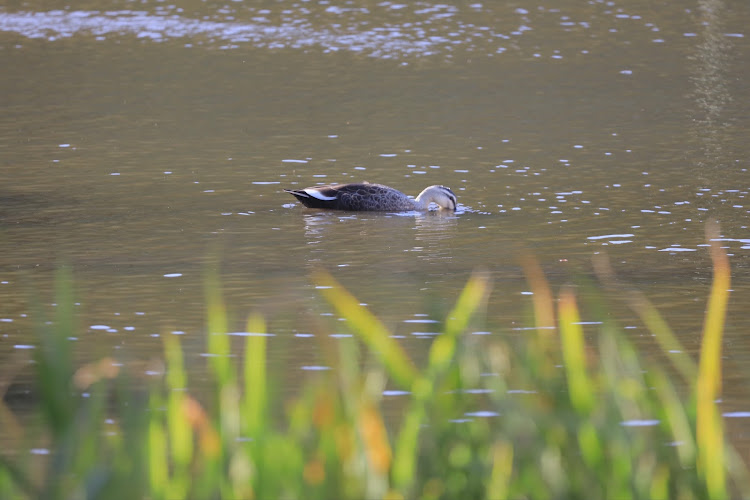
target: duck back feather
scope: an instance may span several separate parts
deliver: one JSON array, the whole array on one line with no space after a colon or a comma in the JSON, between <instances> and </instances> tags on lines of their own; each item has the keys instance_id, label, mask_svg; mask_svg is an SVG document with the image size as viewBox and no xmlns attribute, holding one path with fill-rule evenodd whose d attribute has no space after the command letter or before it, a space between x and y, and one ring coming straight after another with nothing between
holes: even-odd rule
<instances>
[{"instance_id":1,"label":"duck back feather","mask_svg":"<svg viewBox=\"0 0 750 500\"><path fill-rule=\"evenodd\" d=\"M406 211L418 209L414 200L398 190L384 185L365 183L353 183L310 187L298 190L284 190L296 197L304 205L310 208L358 211Z\"/></svg>"}]
</instances>

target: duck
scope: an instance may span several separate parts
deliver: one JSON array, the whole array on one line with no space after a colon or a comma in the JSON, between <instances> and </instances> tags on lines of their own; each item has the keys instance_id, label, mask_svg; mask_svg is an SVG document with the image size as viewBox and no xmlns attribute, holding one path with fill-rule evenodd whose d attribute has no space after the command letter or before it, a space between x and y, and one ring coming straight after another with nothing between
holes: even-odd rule
<instances>
[{"instance_id":1,"label":"duck","mask_svg":"<svg viewBox=\"0 0 750 500\"><path fill-rule=\"evenodd\" d=\"M457 198L450 188L440 185L433 185L425 188L415 199L394 188L380 184L364 182L360 183L325 185L309 187L301 189L284 189L284 191L293 195L305 206L309 208L355 211L428 211L431 203L435 203L442 209L455 210L457 205Z\"/></svg>"}]
</instances>

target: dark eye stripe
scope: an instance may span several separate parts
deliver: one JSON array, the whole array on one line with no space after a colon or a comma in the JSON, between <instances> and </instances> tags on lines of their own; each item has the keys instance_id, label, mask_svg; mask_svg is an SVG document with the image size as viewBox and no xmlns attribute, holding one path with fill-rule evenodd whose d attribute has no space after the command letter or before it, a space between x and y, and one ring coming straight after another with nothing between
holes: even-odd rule
<instances>
[{"instance_id":1,"label":"dark eye stripe","mask_svg":"<svg viewBox=\"0 0 750 500\"><path fill-rule=\"evenodd\" d=\"M457 198L455 194L453 193L451 189L445 186L439 186L439 187L453 202L455 206L457 203Z\"/></svg>"}]
</instances>

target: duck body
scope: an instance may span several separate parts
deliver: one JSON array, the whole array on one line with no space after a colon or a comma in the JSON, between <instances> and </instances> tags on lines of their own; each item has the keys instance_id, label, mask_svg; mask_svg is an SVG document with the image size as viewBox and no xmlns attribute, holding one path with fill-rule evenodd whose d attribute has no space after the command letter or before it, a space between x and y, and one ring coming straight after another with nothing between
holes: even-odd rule
<instances>
[{"instance_id":1,"label":"duck body","mask_svg":"<svg viewBox=\"0 0 750 500\"><path fill-rule=\"evenodd\" d=\"M457 202L455 194L448 188L444 186L430 186L424 190L416 198L412 198L398 190L381 184L361 183L352 183L309 187L298 190L283 190L293 195L305 206L311 208L357 211L387 211L396 212L401 211L428 210L431 203L435 203L442 208L455 210Z\"/></svg>"}]
</instances>

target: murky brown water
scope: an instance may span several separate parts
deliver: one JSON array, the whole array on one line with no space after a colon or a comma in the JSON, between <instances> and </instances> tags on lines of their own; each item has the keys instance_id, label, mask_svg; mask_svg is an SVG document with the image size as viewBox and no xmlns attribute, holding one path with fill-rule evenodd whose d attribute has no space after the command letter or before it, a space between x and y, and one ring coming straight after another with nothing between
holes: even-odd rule
<instances>
[{"instance_id":1,"label":"murky brown water","mask_svg":"<svg viewBox=\"0 0 750 500\"><path fill-rule=\"evenodd\" d=\"M388 324L417 358L473 269L486 267L496 279L487 327L497 336L520 328L529 302L517 255L530 250L539 258L556 287L591 269L591 256L606 251L619 275L646 293L663 311L689 350L697 347L710 276L703 222L717 218L733 264L733 293L726 342L725 406L732 415L748 415L750 267L749 131L750 127L750 7L742 0L688 2L555 2L521 7L504 3L360 2L291 1L171 5L160 2L14 2L0 10L0 257L0 357L10 360L27 355L30 339L29 294L51 303L53 269L63 262L73 265L84 328L77 340L82 358L114 351L123 360L143 360L160 348L159 336L180 332L198 367L203 343L202 275L208 255L220 253L222 278L238 332L248 311L262 308L270 322L272 362L296 379L320 363L316 339L336 329L309 276L312 269L328 269ZM282 188L358 180L384 183L414 195L430 183L452 186L462 204L457 214L362 214L317 212L301 208ZM654 348L645 329L619 304L612 307L644 349ZM737 439L746 442L747 419L736 417Z\"/></svg>"}]
</instances>

